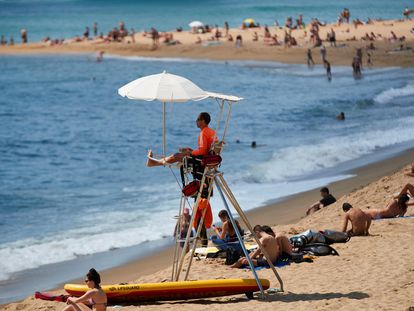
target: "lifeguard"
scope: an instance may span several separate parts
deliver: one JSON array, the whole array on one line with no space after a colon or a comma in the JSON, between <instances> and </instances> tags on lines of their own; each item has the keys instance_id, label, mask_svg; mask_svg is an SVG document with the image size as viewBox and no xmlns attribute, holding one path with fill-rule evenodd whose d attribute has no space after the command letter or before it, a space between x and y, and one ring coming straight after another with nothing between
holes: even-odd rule
<instances>
[{"instance_id":1,"label":"lifeguard","mask_svg":"<svg viewBox=\"0 0 414 311\"><path fill-rule=\"evenodd\" d=\"M152 150L149 150L148 154L147 167L159 166L163 166L174 163L179 162L186 156L199 156L208 155L210 151L212 143L217 141L216 132L212 129L207 126L211 120L209 113L205 112L201 112L196 121L197 127L201 130L198 139L198 148L194 150L188 147L184 148L179 148L179 152L160 159L153 158L153 154Z\"/></svg>"}]
</instances>

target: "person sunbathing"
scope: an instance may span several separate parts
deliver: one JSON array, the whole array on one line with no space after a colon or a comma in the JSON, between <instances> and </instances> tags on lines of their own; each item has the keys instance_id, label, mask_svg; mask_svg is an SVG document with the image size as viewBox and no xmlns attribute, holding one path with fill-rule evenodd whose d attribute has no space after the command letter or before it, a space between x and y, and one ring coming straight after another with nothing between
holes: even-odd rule
<instances>
[{"instance_id":1,"label":"person sunbathing","mask_svg":"<svg viewBox=\"0 0 414 311\"><path fill-rule=\"evenodd\" d=\"M364 236L369 235L369 228L371 224L371 217L358 208L354 208L350 203L344 203L342 208L345 213L344 219L343 221L342 232L347 232L351 236ZM348 222L350 222L352 226L350 230L347 231Z\"/></svg>"},{"instance_id":2,"label":"person sunbathing","mask_svg":"<svg viewBox=\"0 0 414 311\"><path fill-rule=\"evenodd\" d=\"M406 194L401 194L398 199L393 199L391 203L384 209L369 209L364 212L372 219L374 219L391 218L404 216L407 210L408 205L414 205L414 203L408 203L409 199L408 195Z\"/></svg>"},{"instance_id":3,"label":"person sunbathing","mask_svg":"<svg viewBox=\"0 0 414 311\"><path fill-rule=\"evenodd\" d=\"M289 248L286 243L290 245L289 241L285 236L286 240L281 235L279 240L271 235L265 232L262 226L256 225L253 230L256 235L259 239L264 249L267 253L271 262L275 264L277 260L282 254L284 252L289 253ZM252 260L254 266L267 266L268 264L262 253L260 248L258 248L249 255ZM235 263L230 267L235 268L239 268L245 265L248 265L248 261L246 257L242 257ZM290 255L291 253L291 245L290 247Z\"/></svg>"},{"instance_id":4,"label":"person sunbathing","mask_svg":"<svg viewBox=\"0 0 414 311\"><path fill-rule=\"evenodd\" d=\"M66 302L68 306L67 305L62 311L89 311L87 310L105 311L107 308L107 297L105 293L100 286L101 279L99 273L92 267L86 275L85 282L90 289L85 294L78 298L74 297L69 297ZM85 304L91 305L91 308L90 308Z\"/></svg>"},{"instance_id":5,"label":"person sunbathing","mask_svg":"<svg viewBox=\"0 0 414 311\"><path fill-rule=\"evenodd\" d=\"M161 159L157 159L153 158L153 154L152 150L149 150L148 154L147 167L159 166L163 166L174 163L179 162L186 156L199 156L208 155L211 148L212 143L217 141L216 132L212 129L208 127L209 122L210 124L211 119L210 115L206 112L201 112L196 121L197 127L201 130L198 139L198 148L195 150L187 147L185 148L179 148L179 152L168 156Z\"/></svg>"}]
</instances>

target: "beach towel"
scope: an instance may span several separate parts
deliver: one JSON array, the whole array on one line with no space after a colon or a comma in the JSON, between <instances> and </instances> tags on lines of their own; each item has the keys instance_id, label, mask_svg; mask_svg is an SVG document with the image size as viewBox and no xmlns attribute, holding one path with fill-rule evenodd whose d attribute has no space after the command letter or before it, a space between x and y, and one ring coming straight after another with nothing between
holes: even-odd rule
<instances>
[{"instance_id":1,"label":"beach towel","mask_svg":"<svg viewBox=\"0 0 414 311\"><path fill-rule=\"evenodd\" d=\"M399 216L401 217L385 218L373 219L374 221L389 220L404 219L414 219L414 216Z\"/></svg>"}]
</instances>

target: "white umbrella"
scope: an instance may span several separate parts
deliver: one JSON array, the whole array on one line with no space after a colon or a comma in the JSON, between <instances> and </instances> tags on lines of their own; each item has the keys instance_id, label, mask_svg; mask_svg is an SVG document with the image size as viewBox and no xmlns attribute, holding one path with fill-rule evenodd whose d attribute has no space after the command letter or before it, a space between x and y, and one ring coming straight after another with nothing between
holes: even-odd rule
<instances>
[{"instance_id":1,"label":"white umbrella","mask_svg":"<svg viewBox=\"0 0 414 311\"><path fill-rule=\"evenodd\" d=\"M183 77L167 73L164 71L163 73L142 77L131 82L118 89L118 94L122 96L130 99L150 101L157 100L163 102L163 154L166 155L166 137L165 133L166 123L165 119L166 109L166 102L186 102L190 100L197 101L209 97L209 94L201 89L191 81Z\"/></svg>"},{"instance_id":2,"label":"white umbrella","mask_svg":"<svg viewBox=\"0 0 414 311\"><path fill-rule=\"evenodd\" d=\"M204 24L202 22L198 21L191 21L193 22L189 23L189 25L191 28L195 28L204 27Z\"/></svg>"}]
</instances>

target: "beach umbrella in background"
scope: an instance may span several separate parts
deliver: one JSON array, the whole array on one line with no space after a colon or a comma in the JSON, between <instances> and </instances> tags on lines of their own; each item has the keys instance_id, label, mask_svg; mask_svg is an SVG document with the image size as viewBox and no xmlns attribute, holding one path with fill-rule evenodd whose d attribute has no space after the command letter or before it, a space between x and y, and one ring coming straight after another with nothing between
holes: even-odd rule
<instances>
[{"instance_id":1,"label":"beach umbrella in background","mask_svg":"<svg viewBox=\"0 0 414 311\"><path fill-rule=\"evenodd\" d=\"M122 96L130 99L148 101L152 101L157 100L163 103L163 155L166 156L166 102L178 102L197 101L209 97L209 94L187 79L180 76L168 73L165 70L163 73L146 76L135 80L118 89L118 94Z\"/></svg>"},{"instance_id":2,"label":"beach umbrella in background","mask_svg":"<svg viewBox=\"0 0 414 311\"><path fill-rule=\"evenodd\" d=\"M245 24L251 25L249 24L255 24L255 20L251 18L247 18L242 22Z\"/></svg>"},{"instance_id":3,"label":"beach umbrella in background","mask_svg":"<svg viewBox=\"0 0 414 311\"><path fill-rule=\"evenodd\" d=\"M191 21L193 22L189 23L189 25L191 28L195 28L204 27L204 24L202 22L198 21Z\"/></svg>"}]
</instances>

